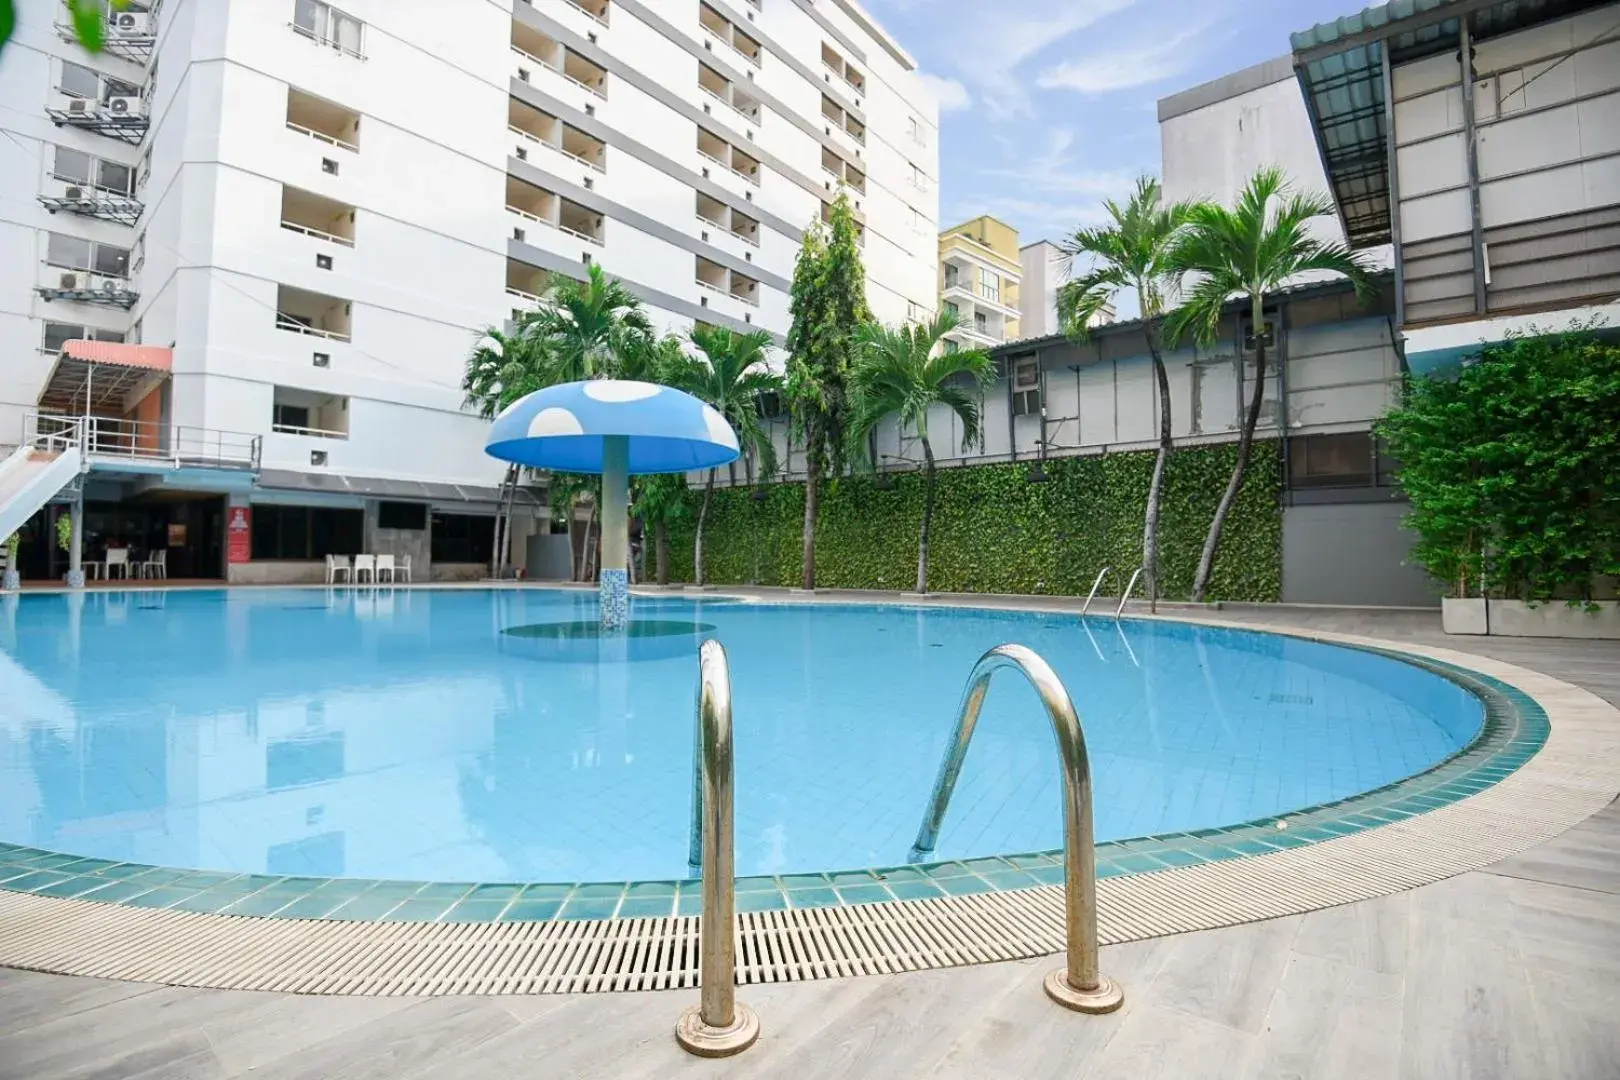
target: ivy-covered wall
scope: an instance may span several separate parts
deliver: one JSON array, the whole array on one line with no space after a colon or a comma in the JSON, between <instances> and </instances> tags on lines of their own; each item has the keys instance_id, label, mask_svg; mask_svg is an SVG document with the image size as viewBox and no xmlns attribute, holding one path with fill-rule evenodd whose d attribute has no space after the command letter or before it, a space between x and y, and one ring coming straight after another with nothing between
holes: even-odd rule
<instances>
[{"instance_id":1,"label":"ivy-covered wall","mask_svg":"<svg viewBox=\"0 0 1620 1080\"><path fill-rule=\"evenodd\" d=\"M1047 483L1029 483L1030 462L940 469L928 583L934 591L1084 595L1103 565L1128 572L1140 563L1142 523L1154 454L1145 452L1047 460ZM817 543L817 585L830 588L912 589L915 583L917 538L923 501L922 473L891 474L892 488L882 489L871 474L841 478L822 494ZM761 485L757 500L747 488L716 489L705 536L707 579L714 584L796 585L800 582L804 491L801 482ZM1281 517L1277 445L1257 441L1243 490L1228 520L1211 583L1210 599L1276 602L1281 594ZM1179 449L1170 460L1161 514L1162 594L1168 598L1188 597L1210 518L1230 475L1235 445ZM693 511L671 529L671 580L692 581L693 535L701 487L689 491ZM1104 589L1116 593L1122 583L1111 580Z\"/></svg>"}]
</instances>

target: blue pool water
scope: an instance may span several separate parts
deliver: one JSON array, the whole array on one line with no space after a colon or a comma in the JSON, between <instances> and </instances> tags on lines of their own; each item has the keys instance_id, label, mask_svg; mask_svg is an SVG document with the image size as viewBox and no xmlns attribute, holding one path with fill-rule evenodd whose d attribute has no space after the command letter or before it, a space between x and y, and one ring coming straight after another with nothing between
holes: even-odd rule
<instances>
[{"instance_id":1,"label":"blue pool water","mask_svg":"<svg viewBox=\"0 0 1620 1080\"><path fill-rule=\"evenodd\" d=\"M734 676L738 874L768 874L902 863L924 809L966 674L983 650L1009 640L1031 646L1053 664L1078 702L1092 754L1099 840L1186 830L1265 818L1375 788L1433 765L1471 740L1484 720L1479 701L1444 678L1381 656L1276 636L1176 624L938 608L777 605L637 597L633 616L656 633L609 647L589 636L595 597L567 591L331 591L311 589L9 596L0 601L0 841L111 859L238 872L468 881L571 881L685 877L697 640L709 633L728 648ZM996 680L940 840L940 859L1056 848L1061 843L1055 744L1032 691L1013 675Z\"/></svg>"}]
</instances>

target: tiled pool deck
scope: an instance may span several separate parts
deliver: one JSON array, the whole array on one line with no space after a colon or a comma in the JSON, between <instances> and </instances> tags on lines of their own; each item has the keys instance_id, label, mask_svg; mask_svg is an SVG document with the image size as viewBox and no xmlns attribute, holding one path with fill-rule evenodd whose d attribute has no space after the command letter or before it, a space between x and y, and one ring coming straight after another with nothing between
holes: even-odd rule
<instances>
[{"instance_id":1,"label":"tiled pool deck","mask_svg":"<svg viewBox=\"0 0 1620 1080\"><path fill-rule=\"evenodd\" d=\"M42 896L225 915L369 922L520 922L696 915L701 902L696 880L586 883L457 883L288 877L187 870L86 858L12 845L0 845L0 888ZM1485 703L1485 721L1477 737L1460 752L1427 771L1367 793L1288 814L1281 829L1276 819L1100 844L1097 850L1098 875L1104 878L1154 872L1298 848L1422 814L1488 788L1524 764L1546 742L1547 714L1530 696L1498 680L1452 665L1391 649L1369 649L1424 668L1464 686ZM737 909L744 913L940 898L1061 884L1063 871L1061 850L968 860L738 879Z\"/></svg>"}]
</instances>

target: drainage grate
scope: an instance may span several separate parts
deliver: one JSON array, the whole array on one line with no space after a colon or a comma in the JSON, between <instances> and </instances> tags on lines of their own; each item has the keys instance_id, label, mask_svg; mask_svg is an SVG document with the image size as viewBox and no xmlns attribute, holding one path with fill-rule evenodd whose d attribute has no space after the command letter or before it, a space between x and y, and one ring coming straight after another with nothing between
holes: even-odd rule
<instances>
[{"instance_id":1,"label":"drainage grate","mask_svg":"<svg viewBox=\"0 0 1620 1080\"><path fill-rule=\"evenodd\" d=\"M1270 704L1301 705L1312 705L1314 701L1313 696L1296 694L1282 694L1272 693L1269 698Z\"/></svg>"}]
</instances>

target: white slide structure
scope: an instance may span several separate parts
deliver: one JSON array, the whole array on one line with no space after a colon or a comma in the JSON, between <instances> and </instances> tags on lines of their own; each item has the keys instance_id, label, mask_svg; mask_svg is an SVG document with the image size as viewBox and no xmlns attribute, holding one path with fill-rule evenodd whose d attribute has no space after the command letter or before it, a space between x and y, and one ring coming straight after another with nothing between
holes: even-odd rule
<instances>
[{"instance_id":1,"label":"white slide structure","mask_svg":"<svg viewBox=\"0 0 1620 1080\"><path fill-rule=\"evenodd\" d=\"M0 542L17 530L34 514L43 507L79 474L81 467L82 455L79 446L69 445L59 450L44 451L30 446L20 447L0 463Z\"/></svg>"}]
</instances>

